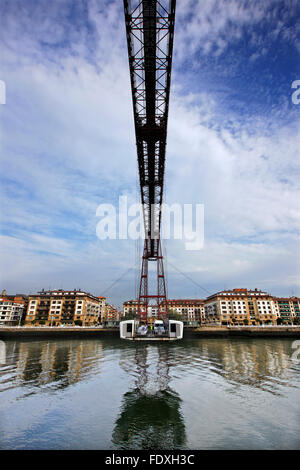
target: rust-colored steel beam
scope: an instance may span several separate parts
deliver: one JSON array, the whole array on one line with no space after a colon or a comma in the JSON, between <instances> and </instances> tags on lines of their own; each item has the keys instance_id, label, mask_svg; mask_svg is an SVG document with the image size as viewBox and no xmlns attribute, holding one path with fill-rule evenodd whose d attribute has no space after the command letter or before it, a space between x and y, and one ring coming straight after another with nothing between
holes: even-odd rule
<instances>
[{"instance_id":1,"label":"rust-colored steel beam","mask_svg":"<svg viewBox=\"0 0 300 470\"><path fill-rule=\"evenodd\" d=\"M124 0L124 6L127 42L133 107L141 199L143 209L145 232L145 239L140 289L140 303L156 297L160 309L162 304L166 304L166 294L160 238L161 222L161 208L163 200L167 129L172 61L176 0L144 0L131 2ZM158 291L157 296L148 296L148 261L156 261L158 265ZM147 301L145 307L147 313Z\"/></svg>"}]
</instances>

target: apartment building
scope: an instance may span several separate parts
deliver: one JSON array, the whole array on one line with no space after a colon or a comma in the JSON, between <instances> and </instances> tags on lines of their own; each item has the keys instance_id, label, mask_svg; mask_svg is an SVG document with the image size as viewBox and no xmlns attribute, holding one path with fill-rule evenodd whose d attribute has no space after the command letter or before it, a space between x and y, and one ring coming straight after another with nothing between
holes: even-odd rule
<instances>
[{"instance_id":1,"label":"apartment building","mask_svg":"<svg viewBox=\"0 0 300 470\"><path fill-rule=\"evenodd\" d=\"M168 299L168 307L169 313L171 313L179 315L184 323L188 325L189 324L201 324L204 317L204 299Z\"/></svg>"},{"instance_id":2,"label":"apartment building","mask_svg":"<svg viewBox=\"0 0 300 470\"><path fill-rule=\"evenodd\" d=\"M240 288L241 289L226 290L219 292L208 297L204 303L204 324L235 325L276 325L279 311L277 303L273 297L267 293L257 289L251 290Z\"/></svg>"},{"instance_id":3,"label":"apartment building","mask_svg":"<svg viewBox=\"0 0 300 470\"><path fill-rule=\"evenodd\" d=\"M128 316L134 315L132 316L137 316L138 312L138 301L136 300L128 300L130 301L125 301L123 304L123 308L122 317L130 315ZM148 306L148 318L151 323L151 319L154 319L158 317L158 307L154 305L150 306Z\"/></svg>"},{"instance_id":4,"label":"apartment building","mask_svg":"<svg viewBox=\"0 0 300 470\"><path fill-rule=\"evenodd\" d=\"M100 314L99 319L102 323L102 321L105 315L106 309L106 297L100 296L98 296L99 301L100 305Z\"/></svg>"},{"instance_id":5,"label":"apartment building","mask_svg":"<svg viewBox=\"0 0 300 470\"><path fill-rule=\"evenodd\" d=\"M28 300L27 296L23 294L8 295L6 290L4 289L0 296L0 325L12 326L21 324L24 320L27 308Z\"/></svg>"},{"instance_id":6,"label":"apartment building","mask_svg":"<svg viewBox=\"0 0 300 470\"><path fill-rule=\"evenodd\" d=\"M281 298L275 297L274 300L276 304L277 310L277 323L283 324L300 323L300 299L296 297L285 298Z\"/></svg>"},{"instance_id":7,"label":"apartment building","mask_svg":"<svg viewBox=\"0 0 300 470\"><path fill-rule=\"evenodd\" d=\"M96 297L89 293L84 292L80 290L67 291L59 290L47 291L43 290L34 295L29 295L28 302L28 306L25 321L25 325L46 325L55 326L63 324L68 325L81 325L85 326L98 324L101 314L101 309L103 305L103 298Z\"/></svg>"},{"instance_id":8,"label":"apartment building","mask_svg":"<svg viewBox=\"0 0 300 470\"><path fill-rule=\"evenodd\" d=\"M12 300L6 297L0 296L0 325L5 326L13 326L20 325L22 320L24 309L24 304L14 300Z\"/></svg>"},{"instance_id":9,"label":"apartment building","mask_svg":"<svg viewBox=\"0 0 300 470\"><path fill-rule=\"evenodd\" d=\"M105 324L105 325L109 324L112 325L117 324L120 320L121 313L117 308L110 304L106 304L104 311L104 313L101 318L101 323Z\"/></svg>"},{"instance_id":10,"label":"apartment building","mask_svg":"<svg viewBox=\"0 0 300 470\"><path fill-rule=\"evenodd\" d=\"M204 316L204 299L168 299L168 309L169 313L172 313L181 317L183 322L186 324L200 324L203 316ZM123 316L132 315L137 315L138 311L138 300L130 300L123 303ZM151 322L151 318L157 318L158 314L158 308L155 306L149 306L148 309L148 317Z\"/></svg>"},{"instance_id":11,"label":"apartment building","mask_svg":"<svg viewBox=\"0 0 300 470\"><path fill-rule=\"evenodd\" d=\"M123 316L132 315L137 315L138 309L138 301L136 300L128 300L123 303Z\"/></svg>"}]
</instances>

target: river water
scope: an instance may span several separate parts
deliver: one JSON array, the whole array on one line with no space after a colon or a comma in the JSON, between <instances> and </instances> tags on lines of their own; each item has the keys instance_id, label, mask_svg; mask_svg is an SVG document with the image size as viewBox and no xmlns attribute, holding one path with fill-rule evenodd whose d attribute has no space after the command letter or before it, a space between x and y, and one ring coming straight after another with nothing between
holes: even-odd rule
<instances>
[{"instance_id":1,"label":"river water","mask_svg":"<svg viewBox=\"0 0 300 470\"><path fill-rule=\"evenodd\" d=\"M207 449L300 449L300 365L295 353L293 339L187 339L176 342L138 343L113 339L29 340L5 341L6 362L0 365L0 449L6 449Z\"/></svg>"}]
</instances>

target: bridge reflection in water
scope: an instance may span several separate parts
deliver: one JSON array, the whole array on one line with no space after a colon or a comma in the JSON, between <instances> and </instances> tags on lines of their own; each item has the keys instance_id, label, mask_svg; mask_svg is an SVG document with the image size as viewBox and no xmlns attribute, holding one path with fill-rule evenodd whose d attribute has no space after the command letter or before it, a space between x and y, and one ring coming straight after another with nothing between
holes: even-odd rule
<instances>
[{"instance_id":1,"label":"bridge reflection in water","mask_svg":"<svg viewBox=\"0 0 300 470\"><path fill-rule=\"evenodd\" d=\"M169 348L158 344L156 358L153 352L153 347L149 358L147 358L148 346L138 347L135 352L133 364L131 355L130 361L121 360L120 365L127 372L131 374L134 370L136 388L124 394L122 402L120 415L116 422L112 437L113 444L120 449L160 449L165 448L169 449L184 448L186 439L184 420L181 411L181 400L179 394L169 387Z\"/></svg>"},{"instance_id":2,"label":"bridge reflection in water","mask_svg":"<svg viewBox=\"0 0 300 470\"><path fill-rule=\"evenodd\" d=\"M150 393L157 386L157 391L166 390L170 382L170 372L175 370L177 376L202 377L207 381L212 379L214 375L222 376L228 383L244 384L274 393L278 393L276 382L289 386L288 377L297 364L290 359L293 352L291 339L258 340L248 339L206 339L169 343L135 343L118 340L75 340L5 341L6 360L0 367L0 391L18 386L35 386L33 392L38 393L40 387L48 386L52 389L65 388L100 373L103 366L109 359L114 364L118 355L119 364L129 377L133 377L137 389L145 394Z\"/></svg>"},{"instance_id":3,"label":"bridge reflection in water","mask_svg":"<svg viewBox=\"0 0 300 470\"><path fill-rule=\"evenodd\" d=\"M292 449L299 448L299 414L300 364L292 359L293 339L208 339L150 343L106 339L38 340L5 341L5 364L0 365L1 418L0 449L137 449L235 449L248 448Z\"/></svg>"}]
</instances>

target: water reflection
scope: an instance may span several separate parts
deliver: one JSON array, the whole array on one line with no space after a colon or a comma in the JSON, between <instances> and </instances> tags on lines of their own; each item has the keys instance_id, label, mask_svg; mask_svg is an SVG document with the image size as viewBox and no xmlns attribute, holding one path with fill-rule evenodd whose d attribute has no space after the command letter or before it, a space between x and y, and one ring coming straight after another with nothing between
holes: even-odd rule
<instances>
[{"instance_id":1,"label":"water reflection","mask_svg":"<svg viewBox=\"0 0 300 470\"><path fill-rule=\"evenodd\" d=\"M79 381L97 370L102 359L102 342L95 341L73 340L69 341L53 340L47 340L43 341L6 341L6 363L0 369L0 389L2 391L19 386L31 387L31 393L38 392L41 387L44 391L48 388L56 389L62 389Z\"/></svg>"},{"instance_id":2,"label":"water reflection","mask_svg":"<svg viewBox=\"0 0 300 470\"><path fill-rule=\"evenodd\" d=\"M0 411L1 417L0 448L57 449L87 448L98 449L115 449L239 448L299 448L299 409L297 403L300 384L300 365L291 360L293 339L205 339L167 343L137 343L115 339L29 340L5 341L5 364L0 365Z\"/></svg>"},{"instance_id":3,"label":"water reflection","mask_svg":"<svg viewBox=\"0 0 300 470\"><path fill-rule=\"evenodd\" d=\"M291 363L292 340L286 339L267 340L263 339L209 339L184 341L171 344L135 344L113 340L74 340L14 341L5 341L6 355L6 362L0 366L0 391L19 386L31 386L33 392L41 387L46 388L62 389L99 372L103 362L113 360L109 354L117 354L120 359L120 366L130 376L134 377L136 389L142 394L159 392L168 389L170 380L169 373L171 367L173 375L178 377L188 375L208 377L221 376L230 384L235 383L247 385L277 394L277 385L290 386L289 379L290 374L299 368L299 364Z\"/></svg>"},{"instance_id":4,"label":"water reflection","mask_svg":"<svg viewBox=\"0 0 300 470\"><path fill-rule=\"evenodd\" d=\"M112 437L113 444L119 449L169 449L184 448L186 440L184 420L181 413L181 398L169 385L170 378L169 373L169 348L162 345L157 347L137 345L134 355L129 354L121 358L120 365L127 373L135 377L135 388L124 394L122 402L120 415L116 422Z\"/></svg>"},{"instance_id":5,"label":"water reflection","mask_svg":"<svg viewBox=\"0 0 300 470\"><path fill-rule=\"evenodd\" d=\"M190 342L190 348L185 350L184 344L173 350L172 361L178 364L181 373L189 373L201 375L207 377L209 371L212 381L215 374L222 377L230 384L235 384L246 385L270 392L275 394L279 392L279 386L292 386L288 379L293 371L299 370L299 364L292 363L291 359L292 347L291 349L292 340L288 339L276 339L272 340L260 339L253 340L253 339L242 340L238 339L207 339Z\"/></svg>"}]
</instances>

